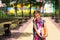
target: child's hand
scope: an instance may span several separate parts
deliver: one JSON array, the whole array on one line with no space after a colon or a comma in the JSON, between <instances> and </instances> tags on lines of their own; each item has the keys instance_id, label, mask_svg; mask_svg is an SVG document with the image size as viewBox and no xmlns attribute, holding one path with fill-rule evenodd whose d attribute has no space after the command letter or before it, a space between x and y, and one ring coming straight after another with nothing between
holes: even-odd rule
<instances>
[{"instance_id":1,"label":"child's hand","mask_svg":"<svg viewBox=\"0 0 60 40\"><path fill-rule=\"evenodd\" d=\"M49 35L47 34L44 36L47 37Z\"/></svg>"},{"instance_id":2,"label":"child's hand","mask_svg":"<svg viewBox=\"0 0 60 40\"><path fill-rule=\"evenodd\" d=\"M47 38L44 36L40 37L43 38Z\"/></svg>"}]
</instances>

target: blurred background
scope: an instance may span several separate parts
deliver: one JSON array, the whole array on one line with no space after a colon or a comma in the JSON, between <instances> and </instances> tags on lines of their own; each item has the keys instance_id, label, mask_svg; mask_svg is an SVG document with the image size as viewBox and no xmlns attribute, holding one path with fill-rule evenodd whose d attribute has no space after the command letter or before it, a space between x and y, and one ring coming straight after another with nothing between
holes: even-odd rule
<instances>
[{"instance_id":1,"label":"blurred background","mask_svg":"<svg viewBox=\"0 0 60 40\"><path fill-rule=\"evenodd\" d=\"M58 15L60 14L58 13L59 9L58 6L59 8L59 4L57 0L7 0L3 1L5 0L0 0L0 9L1 7L0 12L0 18L4 17L2 18L7 17L12 17L10 16L17 17L28 16L28 17L32 16L34 11L36 10L40 10L38 11L42 12L43 16L51 16L56 13Z\"/></svg>"},{"instance_id":2,"label":"blurred background","mask_svg":"<svg viewBox=\"0 0 60 40\"><path fill-rule=\"evenodd\" d=\"M24 25L22 24L28 22L28 20L30 20L33 16L34 11L39 10L41 12L41 16L44 17L51 17L51 19L53 19L56 23L60 23L60 0L0 0L0 35L3 35L5 33L4 30L4 25L6 25L6 24L10 26L11 27L7 27L11 29L10 30L17 28L18 28L22 25Z\"/></svg>"},{"instance_id":3,"label":"blurred background","mask_svg":"<svg viewBox=\"0 0 60 40\"><path fill-rule=\"evenodd\" d=\"M13 18L18 17L27 17L31 18L32 17L35 10L39 10L41 13L42 17L58 17L55 19L59 19L60 15L60 3L59 5L60 1L58 0L7 0L3 1L5 0L0 0L0 19L3 18L9 18L13 17L11 18L15 17Z\"/></svg>"}]
</instances>

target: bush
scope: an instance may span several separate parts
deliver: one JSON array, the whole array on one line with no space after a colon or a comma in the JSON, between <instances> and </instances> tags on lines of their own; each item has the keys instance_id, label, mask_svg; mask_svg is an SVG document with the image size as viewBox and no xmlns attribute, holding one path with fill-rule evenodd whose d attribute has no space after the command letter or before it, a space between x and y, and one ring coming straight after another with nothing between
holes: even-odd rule
<instances>
[{"instance_id":1,"label":"bush","mask_svg":"<svg viewBox=\"0 0 60 40\"><path fill-rule=\"evenodd\" d=\"M52 13L44 13L43 16L46 17L50 17L56 14Z\"/></svg>"},{"instance_id":2,"label":"bush","mask_svg":"<svg viewBox=\"0 0 60 40\"><path fill-rule=\"evenodd\" d=\"M1 10L0 11L0 18L4 18L7 17L6 12L5 12Z\"/></svg>"}]
</instances>

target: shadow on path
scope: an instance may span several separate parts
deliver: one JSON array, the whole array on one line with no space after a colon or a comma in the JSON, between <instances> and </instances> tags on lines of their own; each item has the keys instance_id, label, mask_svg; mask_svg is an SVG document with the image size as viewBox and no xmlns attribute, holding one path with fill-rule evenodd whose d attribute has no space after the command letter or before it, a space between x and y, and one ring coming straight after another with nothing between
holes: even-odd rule
<instances>
[{"instance_id":1,"label":"shadow on path","mask_svg":"<svg viewBox=\"0 0 60 40\"><path fill-rule=\"evenodd\" d=\"M8 37L4 36L0 36L0 40L11 40L11 38L14 40L14 39L18 39L20 37L28 37L32 35L33 35L33 33L29 33L27 32L23 33L15 32L10 35L12 36L6 36Z\"/></svg>"}]
</instances>

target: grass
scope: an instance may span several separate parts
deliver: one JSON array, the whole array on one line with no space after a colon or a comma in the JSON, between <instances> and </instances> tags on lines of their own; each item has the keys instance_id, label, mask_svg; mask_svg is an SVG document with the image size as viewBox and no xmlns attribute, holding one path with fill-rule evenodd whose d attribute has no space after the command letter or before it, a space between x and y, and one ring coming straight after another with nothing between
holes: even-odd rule
<instances>
[{"instance_id":1,"label":"grass","mask_svg":"<svg viewBox=\"0 0 60 40\"><path fill-rule=\"evenodd\" d=\"M11 24L10 29L13 29L17 27L17 24Z\"/></svg>"}]
</instances>

